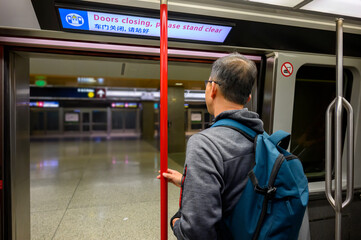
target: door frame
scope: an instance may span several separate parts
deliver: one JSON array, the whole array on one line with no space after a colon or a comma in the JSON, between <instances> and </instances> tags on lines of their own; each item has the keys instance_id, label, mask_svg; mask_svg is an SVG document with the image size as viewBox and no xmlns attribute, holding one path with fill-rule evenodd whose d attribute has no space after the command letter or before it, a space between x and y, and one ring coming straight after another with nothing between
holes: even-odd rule
<instances>
[{"instance_id":1,"label":"door frame","mask_svg":"<svg viewBox=\"0 0 361 240\"><path fill-rule=\"evenodd\" d=\"M6 102L10 96L7 87L12 84L7 67L9 63L8 55L16 51L21 52L26 52L59 53L73 55L82 55L137 58L146 56L150 59L159 60L159 42L154 40L138 39L130 39L135 45L127 45L129 39L112 37L106 38L110 41L105 44L103 38L92 37L87 36L88 41L82 41L84 34L53 33L48 31L18 30L12 30L11 33L5 29L0 28L0 89L1 93L0 108L1 113L0 120L1 126L0 133L3 143L0 148L0 157L2 174L0 180L4 180L4 187L0 191L1 202L0 213L0 231L2 239L14 239L21 236L21 232L29 236L20 239L30 239L30 219L23 222L29 227L21 228L17 228L16 223L10 220L17 214L12 212L8 212L9 206L8 202L13 200L10 194L12 186L11 172L4 166L9 163L10 148L16 143L10 143L6 144L3 140L7 140L10 134L3 131L9 129L10 121L8 113L11 105ZM169 57L174 61L185 59L197 62L199 59L210 62L220 57L227 55L227 52L238 50L245 51L245 49L225 46L198 45L183 43L171 43L169 50ZM255 50L254 56L249 56L255 60L262 60L257 56L265 52ZM22 103L29 102L29 98ZM31 137L28 131L27 138ZM29 162L29 156L25 159ZM21 211L14 208L14 211ZM30 177L28 177L28 182L30 181ZM30 192L30 185L28 189ZM4 191L5 188L8 192Z\"/></svg>"}]
</instances>

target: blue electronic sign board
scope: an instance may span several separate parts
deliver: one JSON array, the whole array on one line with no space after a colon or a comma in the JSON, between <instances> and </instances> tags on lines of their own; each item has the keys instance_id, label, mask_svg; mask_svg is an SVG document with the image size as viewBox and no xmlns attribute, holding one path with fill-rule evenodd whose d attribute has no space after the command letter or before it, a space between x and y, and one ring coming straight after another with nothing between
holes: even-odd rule
<instances>
[{"instance_id":1,"label":"blue electronic sign board","mask_svg":"<svg viewBox=\"0 0 361 240\"><path fill-rule=\"evenodd\" d=\"M91 99L95 97L95 89L93 88L81 88L61 87L51 87L47 88L39 87L30 87L30 96L33 97L43 97L64 98L82 98Z\"/></svg>"},{"instance_id":2,"label":"blue electronic sign board","mask_svg":"<svg viewBox=\"0 0 361 240\"><path fill-rule=\"evenodd\" d=\"M58 8L63 29L68 29L98 32L118 34L123 34L158 37L160 36L160 20L155 18L144 17L96 12L89 11ZM178 39L195 40L213 42L223 43L232 28L229 26L225 26L208 24L182 21L168 20L168 37Z\"/></svg>"}]
</instances>

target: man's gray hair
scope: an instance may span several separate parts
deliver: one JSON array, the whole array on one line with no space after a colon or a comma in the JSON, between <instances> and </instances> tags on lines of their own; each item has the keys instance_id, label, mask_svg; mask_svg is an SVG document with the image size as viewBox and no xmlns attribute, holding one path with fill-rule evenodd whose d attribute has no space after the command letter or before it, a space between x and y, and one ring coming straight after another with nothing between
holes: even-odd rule
<instances>
[{"instance_id":1,"label":"man's gray hair","mask_svg":"<svg viewBox=\"0 0 361 240\"><path fill-rule=\"evenodd\" d=\"M215 61L212 66L211 76L211 80L218 82L222 93L227 100L238 104L245 105L252 90L253 85L256 80L257 76L257 69L255 63L242 55L238 53L233 53L226 56L220 58Z\"/></svg>"}]
</instances>

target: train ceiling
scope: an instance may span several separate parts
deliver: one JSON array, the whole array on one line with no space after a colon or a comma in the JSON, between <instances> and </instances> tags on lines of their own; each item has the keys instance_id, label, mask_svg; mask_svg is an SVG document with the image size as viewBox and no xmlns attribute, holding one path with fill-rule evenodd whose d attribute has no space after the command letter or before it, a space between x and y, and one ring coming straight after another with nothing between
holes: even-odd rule
<instances>
[{"instance_id":1,"label":"train ceiling","mask_svg":"<svg viewBox=\"0 0 361 240\"><path fill-rule=\"evenodd\" d=\"M304 52L320 54L335 54L336 39L335 34L335 17L343 16L330 13L326 14L303 10L308 4L320 2L318 0L310 1L303 1L301 5L295 2L296 6L300 6L304 3L308 2L297 10L292 7L278 6L247 1L235 0L201 0L189 1L169 0L169 19L203 23L208 24L215 24L232 26L232 30L221 45L251 49L265 49L269 51L287 51ZM93 11L118 14L159 18L159 0L136 0L132 1L118 0L31 0L41 28L47 30L63 31L120 37L158 39L157 37L123 36L119 33L86 31L75 29L63 29L59 19L59 8L77 9L85 11ZM344 31L344 56L361 57L361 18L345 17ZM188 42L198 44L207 44L216 45L220 43L171 39L170 42ZM342 6L350 0L342 0ZM332 2L340 0L328 0Z\"/></svg>"},{"instance_id":2,"label":"train ceiling","mask_svg":"<svg viewBox=\"0 0 361 240\"><path fill-rule=\"evenodd\" d=\"M206 3L212 5L217 5L224 8L226 2L228 3L239 6L239 10L245 7L253 7L267 11L268 10L275 9L293 11L306 13L309 12L327 14L330 16L338 17L343 16L361 19L361 1L357 0L195 0L189 1L169 0L168 3L170 7L178 5L181 1L183 4L194 5L201 3ZM126 3L131 6L135 4L125 0L85 0L71 1L71 0L67 2L89 2L119 5ZM154 3L159 4L160 0L136 0L131 2Z\"/></svg>"},{"instance_id":3,"label":"train ceiling","mask_svg":"<svg viewBox=\"0 0 361 240\"><path fill-rule=\"evenodd\" d=\"M361 18L361 1L357 0L242 0L245 2L261 4L264 6L275 6L287 8L294 10L303 10L316 12L332 14L357 18ZM238 0L223 0L230 2L241 2Z\"/></svg>"}]
</instances>

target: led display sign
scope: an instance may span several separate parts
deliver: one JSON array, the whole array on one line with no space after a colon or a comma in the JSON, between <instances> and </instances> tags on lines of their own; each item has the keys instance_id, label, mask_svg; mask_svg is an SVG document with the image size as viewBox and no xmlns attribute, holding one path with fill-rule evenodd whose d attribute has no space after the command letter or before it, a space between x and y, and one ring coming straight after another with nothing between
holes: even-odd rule
<instances>
[{"instance_id":1,"label":"led display sign","mask_svg":"<svg viewBox=\"0 0 361 240\"><path fill-rule=\"evenodd\" d=\"M136 108L138 107L138 103L134 103L120 102L114 102L111 104L112 108Z\"/></svg>"},{"instance_id":2,"label":"led display sign","mask_svg":"<svg viewBox=\"0 0 361 240\"><path fill-rule=\"evenodd\" d=\"M59 102L55 101L38 101L36 102L30 102L29 105L31 107L48 108L58 108L59 106Z\"/></svg>"},{"instance_id":3,"label":"led display sign","mask_svg":"<svg viewBox=\"0 0 361 240\"><path fill-rule=\"evenodd\" d=\"M89 11L58 8L63 29L68 29L108 33L158 37L160 36L160 20L155 18L144 17L96 12ZM178 39L195 40L213 42L223 43L232 28L229 26L225 26L199 23L182 21L168 20L168 37Z\"/></svg>"}]
</instances>

